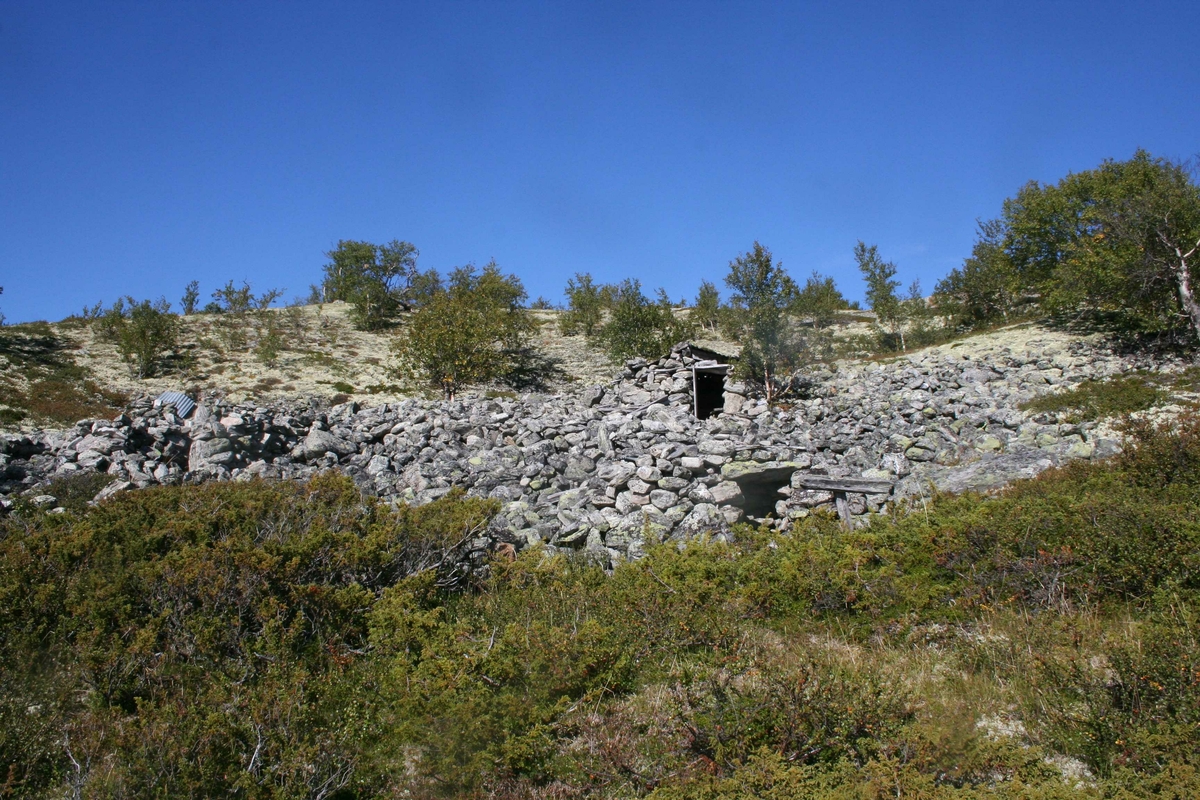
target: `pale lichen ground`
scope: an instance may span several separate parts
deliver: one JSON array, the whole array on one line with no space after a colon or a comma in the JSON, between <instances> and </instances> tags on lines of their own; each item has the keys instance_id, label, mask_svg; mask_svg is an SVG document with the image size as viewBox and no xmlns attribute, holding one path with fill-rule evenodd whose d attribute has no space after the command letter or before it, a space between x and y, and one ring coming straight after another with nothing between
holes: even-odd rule
<instances>
[{"instance_id":1,"label":"pale lichen ground","mask_svg":"<svg viewBox=\"0 0 1200 800\"><path fill-rule=\"evenodd\" d=\"M267 364L255 354L255 326L246 324L247 343L233 348L222 332L222 316L201 313L181 318L180 355L160 376L140 379L133 375L112 344L98 341L89 325L68 321L50 326L66 343L66 352L100 386L134 395L156 395L168 389L222 396L234 402L331 397L342 393L369 407L410 396L418 387L403 386L395 373L392 347L397 331L367 332L354 330L348 304L339 302L270 310L282 334L282 346L275 361ZM533 349L553 367L548 391L612 382L621 369L582 336L561 336L557 310L538 310L530 312L538 326L530 342ZM966 357L984 362L1016 353L1039 353L1050 359L1065 355L1070 344L1086 337L1023 323L896 356L901 359L926 354ZM871 334L870 312L845 312L833 329L834 338L844 343ZM740 348L714 331L702 331L694 340L696 344L733 355ZM16 428L36 425L38 420L27 420Z\"/></svg>"}]
</instances>

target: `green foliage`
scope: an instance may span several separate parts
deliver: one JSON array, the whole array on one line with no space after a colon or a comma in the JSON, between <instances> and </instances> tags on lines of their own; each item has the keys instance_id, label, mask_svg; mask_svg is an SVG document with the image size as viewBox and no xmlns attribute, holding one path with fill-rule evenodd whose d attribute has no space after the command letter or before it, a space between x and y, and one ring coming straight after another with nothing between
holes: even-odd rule
<instances>
[{"instance_id":1,"label":"green foliage","mask_svg":"<svg viewBox=\"0 0 1200 800\"><path fill-rule=\"evenodd\" d=\"M532 322L522 305L527 295L517 276L503 274L494 261L479 271L473 266L460 267L451 274L447 288L436 293L412 314L404 331L398 336L393 349L398 362L397 373L411 383L438 389L448 399L452 399L464 386L504 379L520 366L524 345L532 330Z\"/></svg>"},{"instance_id":2,"label":"green foliage","mask_svg":"<svg viewBox=\"0 0 1200 800\"><path fill-rule=\"evenodd\" d=\"M161 361L167 353L176 350L178 334L178 318L170 312L170 304L164 299L154 302L149 300L137 301L130 296L119 300L93 322L97 336L103 340L115 344L122 359L139 378L152 377L161 365Z\"/></svg>"},{"instance_id":3,"label":"green foliage","mask_svg":"<svg viewBox=\"0 0 1200 800\"><path fill-rule=\"evenodd\" d=\"M421 275L416 266L419 252L411 243L395 240L383 245L351 240L339 240L337 248L324 254L331 260L324 266L325 278L322 284L322 295L325 302L340 300L351 303L356 326L364 330L377 330L389 325L401 309L414 303L422 293L427 300L428 290L427 282L418 280Z\"/></svg>"},{"instance_id":4,"label":"green foliage","mask_svg":"<svg viewBox=\"0 0 1200 800\"><path fill-rule=\"evenodd\" d=\"M730 298L732 305L747 309L769 308L782 309L795 299L797 292L795 284L783 269L782 262L775 262L770 250L755 240L750 251L740 255L730 263L725 283L734 293Z\"/></svg>"},{"instance_id":5,"label":"green foliage","mask_svg":"<svg viewBox=\"0 0 1200 800\"><path fill-rule=\"evenodd\" d=\"M1165 765L1190 768L1191 786L1200 787L1195 736L1200 727L1200 641L1196 607L1164 591L1161 605L1148 613L1136 638L1128 635L1103 642L1102 654L1085 659L1076 654L1045 660L1040 666L1039 692L1031 697L1031 702L1043 701L1049 712L1046 736L1057 748L1080 754L1094 773L1108 778L1118 774L1124 783L1140 775L1159 773Z\"/></svg>"},{"instance_id":6,"label":"green foliage","mask_svg":"<svg viewBox=\"0 0 1200 800\"><path fill-rule=\"evenodd\" d=\"M136 491L62 516L23 512L0 519L0 772L5 792L33 796L155 796L524 797L1025 798L1193 796L1200 783L1195 746L1200 694L1196 609L1200 582L1200 420L1185 419L1172 426L1135 425L1127 451L1109 463L1077 463L991 497L940 497L913 513L875 519L870 527L845 532L834 518L809 517L786 533L740 527L733 542L668 542L608 573L584 560L537 550L494 563L464 591L449 591L463 544L477 536L498 506L455 495L421 508L395 511L361 495L349 479L326 475L307 484L226 483ZM1095 778L1065 781L1049 758L1081 758ZM1012 719L1013 734L995 734L996 718Z\"/></svg>"},{"instance_id":7,"label":"green foliage","mask_svg":"<svg viewBox=\"0 0 1200 800\"><path fill-rule=\"evenodd\" d=\"M721 320L721 314L720 297L717 288L712 282L705 280L701 284L693 306L693 319L702 329L715 332L719 327Z\"/></svg>"},{"instance_id":8,"label":"green foliage","mask_svg":"<svg viewBox=\"0 0 1200 800\"><path fill-rule=\"evenodd\" d=\"M1184 166L1139 150L1127 161L1105 161L1096 169L1070 174L1052 186L1031 182L1004 203L1000 218L983 224L971 257L937 286L937 304L964 326L976 326L1017 314L1035 304L1044 311L1090 321L1112 331L1139 333L1157 333L1188 330L1200 336L1200 308L1195 301L1193 288L1198 277L1196 255L1200 239L1200 188Z\"/></svg>"},{"instance_id":9,"label":"green foliage","mask_svg":"<svg viewBox=\"0 0 1200 800\"><path fill-rule=\"evenodd\" d=\"M955 269L935 286L933 301L938 312L949 318L952 325L962 328L973 329L997 320L1007 321L1020 311L1024 300L1019 277L1005 248L1006 227L1000 219L979 223L978 237L970 257L965 260L963 266Z\"/></svg>"},{"instance_id":10,"label":"green foliage","mask_svg":"<svg viewBox=\"0 0 1200 800\"><path fill-rule=\"evenodd\" d=\"M199 281L193 280L187 284L183 295L180 302L183 315L188 316L196 313L197 304L199 299Z\"/></svg>"},{"instance_id":11,"label":"green foliage","mask_svg":"<svg viewBox=\"0 0 1200 800\"><path fill-rule=\"evenodd\" d=\"M212 294L213 300L219 305L221 312L233 315L240 315L248 313L256 304L251 285L244 280L240 287L236 286L233 280L229 280L225 286L215 290ZM277 297L279 293L275 289L268 293ZM270 299L266 302L269 306Z\"/></svg>"},{"instance_id":12,"label":"green foliage","mask_svg":"<svg viewBox=\"0 0 1200 800\"><path fill-rule=\"evenodd\" d=\"M368 635L365 611L396 580L436 567L459 540L487 520L495 504L455 499L395 514L360 496L350 481L329 476L306 484L251 484L178 488L128 493L83 514L1 523L0 622L5 635L0 641L0 767L30 795L71 783L85 796L312 796L337 790L362 791L353 776L361 752L378 728L370 707L360 701L375 689L364 651Z\"/></svg>"},{"instance_id":13,"label":"green foliage","mask_svg":"<svg viewBox=\"0 0 1200 800\"><path fill-rule=\"evenodd\" d=\"M900 317L900 299L896 292L901 283L894 279L897 270L894 263L884 261L879 255L877 246L858 241L854 250L854 256L867 287L865 300L883 324L893 324Z\"/></svg>"},{"instance_id":14,"label":"green foliage","mask_svg":"<svg viewBox=\"0 0 1200 800\"><path fill-rule=\"evenodd\" d=\"M1099 381L1093 380L1085 381L1069 391L1043 395L1020 405L1021 409L1036 412L1070 412L1069 417L1075 421L1100 419L1145 410L1164 401L1169 395L1140 376L1119 376Z\"/></svg>"},{"instance_id":15,"label":"green foliage","mask_svg":"<svg viewBox=\"0 0 1200 800\"><path fill-rule=\"evenodd\" d=\"M257 358L267 364L273 364L284 344L277 317L269 308L283 293L283 289L270 289L256 296L248 282L243 281L240 287L231 280L214 292L211 313L219 314L214 322L221 340L228 349L235 351L243 350L250 346L253 335L254 349ZM210 313L210 306L204 309Z\"/></svg>"},{"instance_id":16,"label":"green foliage","mask_svg":"<svg viewBox=\"0 0 1200 800\"><path fill-rule=\"evenodd\" d=\"M744 345L736 368L743 378L760 382L764 387L768 401L773 400L786 380L787 374L796 367L802 346L788 313L798 294L796 285L783 269L781 262L775 262L770 250L755 241L750 251L731 261L725 283L731 290L729 322L736 337Z\"/></svg>"},{"instance_id":17,"label":"green foliage","mask_svg":"<svg viewBox=\"0 0 1200 800\"><path fill-rule=\"evenodd\" d=\"M814 271L805 284L796 294L792 302L791 312L802 319L809 319L816 330L826 328L833 324L838 311L850 308L849 304L838 289L833 278Z\"/></svg>"},{"instance_id":18,"label":"green foliage","mask_svg":"<svg viewBox=\"0 0 1200 800\"><path fill-rule=\"evenodd\" d=\"M1077 234L1066 248L1066 255L1049 285L1047 301L1052 309L1095 315L1113 314L1116 324L1127 330L1154 332L1190 328L1193 336L1200 336L1200 311L1192 289L1200 273L1195 256L1200 245L1200 189L1184 166L1151 156L1140 150L1127 162L1107 161L1097 169L1065 178L1056 189L1066 195L1071 211L1077 215Z\"/></svg>"},{"instance_id":19,"label":"green foliage","mask_svg":"<svg viewBox=\"0 0 1200 800\"><path fill-rule=\"evenodd\" d=\"M614 364L636 357L651 359L663 356L676 344L693 336L694 327L689 321L678 318L673 307L664 290L659 289L655 300L651 300L642 293L640 281L627 279L617 287L608 321L596 331L594 338L605 350Z\"/></svg>"},{"instance_id":20,"label":"green foliage","mask_svg":"<svg viewBox=\"0 0 1200 800\"><path fill-rule=\"evenodd\" d=\"M57 505L77 513L84 511L89 503L99 491L114 481L115 477L109 474L92 472L81 472L53 478L43 491L57 499Z\"/></svg>"},{"instance_id":21,"label":"green foliage","mask_svg":"<svg viewBox=\"0 0 1200 800\"><path fill-rule=\"evenodd\" d=\"M856 669L814 649L798 647L798 652L756 654L740 659L739 669L709 668L680 676L674 699L682 726L694 732L687 746L697 757L709 759L720 772L731 773L762 748L780 753L789 763L848 762L862 766L874 755L879 744L891 738L912 716L906 691L868 669Z\"/></svg>"},{"instance_id":22,"label":"green foliage","mask_svg":"<svg viewBox=\"0 0 1200 800\"><path fill-rule=\"evenodd\" d=\"M896 265L882 260L875 245L868 246L862 240L856 244L854 255L867 286L866 299L876 315L876 326L879 346L885 351L894 350L906 351L910 345L924 346L946 340L951 333L939 323L935 323L933 313L921 291L919 281L913 280L906 295L897 294L901 282L895 279Z\"/></svg>"},{"instance_id":23,"label":"green foliage","mask_svg":"<svg viewBox=\"0 0 1200 800\"><path fill-rule=\"evenodd\" d=\"M895 338L900 339L900 349L905 350L904 336L905 310L902 300L896 291L900 286L900 282L894 279L897 269L894 263L883 261L879 255L877 246L873 245L868 246L860 240L855 246L854 255L860 271L867 286L866 301L876 316L879 327Z\"/></svg>"},{"instance_id":24,"label":"green foliage","mask_svg":"<svg viewBox=\"0 0 1200 800\"><path fill-rule=\"evenodd\" d=\"M559 317L560 332L565 336L582 334L589 337L594 336L602 324L605 311L611 308L615 293L612 287L596 284L589 273L577 273L573 278L569 279L564 293L568 300L568 307Z\"/></svg>"},{"instance_id":25,"label":"green foliage","mask_svg":"<svg viewBox=\"0 0 1200 800\"><path fill-rule=\"evenodd\" d=\"M264 320L264 324L260 332L255 348L255 357L263 363L269 366L274 366L284 346L284 337L275 323L276 319L272 316Z\"/></svg>"}]
</instances>

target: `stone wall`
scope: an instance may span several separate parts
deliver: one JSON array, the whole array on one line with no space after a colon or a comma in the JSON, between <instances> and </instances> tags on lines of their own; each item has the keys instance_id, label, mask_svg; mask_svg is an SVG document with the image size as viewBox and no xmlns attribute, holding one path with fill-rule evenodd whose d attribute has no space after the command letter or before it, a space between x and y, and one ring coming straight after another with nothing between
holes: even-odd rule
<instances>
[{"instance_id":1,"label":"stone wall","mask_svg":"<svg viewBox=\"0 0 1200 800\"><path fill-rule=\"evenodd\" d=\"M40 494L49 478L87 471L104 471L117 478L101 495L134 488L207 480L304 479L322 470L340 470L365 491L396 503L426 503L461 486L468 494L496 498L503 506L479 546L551 547L585 551L607 563L638 556L650 540L728 535L729 525L746 518L747 503L760 515L776 495L770 523L782 527L819 509L832 509L833 494L804 487L811 476L865 478L894 484L892 493L849 494L845 503L856 524L934 490L990 489L1071 459L1104 457L1117 451L1119 442L1099 434L1095 423L1071 424L1050 415L1029 416L1017 404L1042 392L1131 369L1131 361L1081 341L1062 351L995 353L984 361L936 349L889 363L843 363L801 374L810 396L773 409L738 383L727 382L726 411L704 421L692 416L689 354L681 349L656 362L633 361L613 383L561 394L469 399L448 403L416 399L367 408L350 403L327 409L318 404L236 405L206 397L189 420L144 398L115 420L86 420L71 429L0 438L0 492ZM53 496L40 502L53 510Z\"/></svg>"}]
</instances>

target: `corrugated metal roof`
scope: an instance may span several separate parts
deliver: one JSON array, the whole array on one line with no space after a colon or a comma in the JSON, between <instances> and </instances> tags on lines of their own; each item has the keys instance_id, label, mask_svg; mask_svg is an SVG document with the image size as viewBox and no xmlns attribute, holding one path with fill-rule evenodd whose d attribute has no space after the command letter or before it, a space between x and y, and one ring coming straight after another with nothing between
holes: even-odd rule
<instances>
[{"instance_id":1,"label":"corrugated metal roof","mask_svg":"<svg viewBox=\"0 0 1200 800\"><path fill-rule=\"evenodd\" d=\"M191 398L181 392L175 391L168 391L160 395L157 400L158 405L172 405L179 416L185 418L190 415L197 405Z\"/></svg>"}]
</instances>

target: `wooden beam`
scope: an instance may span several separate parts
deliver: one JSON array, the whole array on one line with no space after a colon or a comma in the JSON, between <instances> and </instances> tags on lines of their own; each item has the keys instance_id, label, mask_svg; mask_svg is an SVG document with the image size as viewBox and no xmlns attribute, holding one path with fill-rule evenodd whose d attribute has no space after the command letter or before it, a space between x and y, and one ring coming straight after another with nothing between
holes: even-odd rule
<instances>
[{"instance_id":1,"label":"wooden beam","mask_svg":"<svg viewBox=\"0 0 1200 800\"><path fill-rule=\"evenodd\" d=\"M811 475L797 472L793 479L794 485L798 484L798 488L829 491L837 493L890 494L894 486L893 481L856 478L845 478Z\"/></svg>"}]
</instances>

